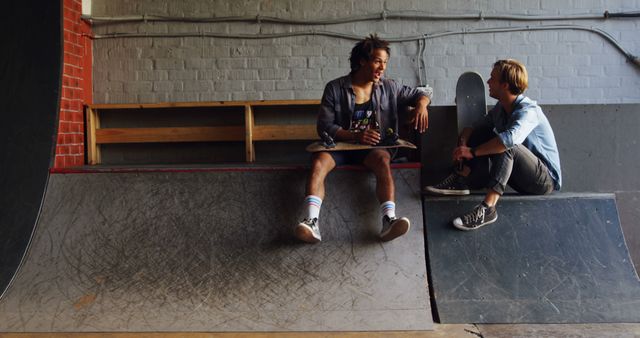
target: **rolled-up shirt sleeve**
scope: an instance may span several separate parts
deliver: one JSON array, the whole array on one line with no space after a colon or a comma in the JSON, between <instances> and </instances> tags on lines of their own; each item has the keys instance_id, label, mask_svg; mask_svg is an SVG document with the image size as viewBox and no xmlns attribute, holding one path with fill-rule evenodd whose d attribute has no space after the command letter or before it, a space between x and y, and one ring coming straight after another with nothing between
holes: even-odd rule
<instances>
[{"instance_id":1,"label":"rolled-up shirt sleeve","mask_svg":"<svg viewBox=\"0 0 640 338\"><path fill-rule=\"evenodd\" d=\"M506 148L509 149L518 144L522 144L527 137L539 123L536 112L532 110L523 109L523 110L514 111L512 117L512 121L504 131L498 133L498 136Z\"/></svg>"},{"instance_id":2,"label":"rolled-up shirt sleeve","mask_svg":"<svg viewBox=\"0 0 640 338\"><path fill-rule=\"evenodd\" d=\"M416 103L421 96L425 96L432 100L433 94L433 88L427 85L419 88L414 88L407 86L398 84L397 82L393 81L394 86L395 86L398 93L398 102L403 105L411 105Z\"/></svg>"},{"instance_id":3,"label":"rolled-up shirt sleeve","mask_svg":"<svg viewBox=\"0 0 640 338\"><path fill-rule=\"evenodd\" d=\"M321 101L317 121L317 134L321 137L323 132L327 132L332 138L335 138L335 135L340 127L338 124L335 124L335 118L336 114L335 109L335 103L336 97L333 88L328 84L325 88Z\"/></svg>"}]
</instances>

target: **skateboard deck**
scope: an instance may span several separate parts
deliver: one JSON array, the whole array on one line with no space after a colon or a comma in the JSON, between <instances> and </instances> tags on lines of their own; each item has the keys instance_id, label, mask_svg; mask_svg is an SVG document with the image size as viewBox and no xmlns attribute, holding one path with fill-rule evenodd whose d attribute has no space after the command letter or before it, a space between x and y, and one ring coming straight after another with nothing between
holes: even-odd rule
<instances>
[{"instance_id":1,"label":"skateboard deck","mask_svg":"<svg viewBox=\"0 0 640 338\"><path fill-rule=\"evenodd\" d=\"M373 146L369 145L346 142L335 142L333 147L327 146L325 142L321 141L314 142L306 147L306 151L310 152L331 151L351 151L356 150L379 149L399 148L403 148L418 149L415 145L407 141L400 139L398 139L395 144L389 145L381 145Z\"/></svg>"},{"instance_id":2,"label":"skateboard deck","mask_svg":"<svg viewBox=\"0 0 640 338\"><path fill-rule=\"evenodd\" d=\"M456 87L456 100L457 118L458 136L465 127L472 127L476 121L480 120L487 112L486 108L485 85L481 75L475 72L465 72L458 79Z\"/></svg>"}]
</instances>

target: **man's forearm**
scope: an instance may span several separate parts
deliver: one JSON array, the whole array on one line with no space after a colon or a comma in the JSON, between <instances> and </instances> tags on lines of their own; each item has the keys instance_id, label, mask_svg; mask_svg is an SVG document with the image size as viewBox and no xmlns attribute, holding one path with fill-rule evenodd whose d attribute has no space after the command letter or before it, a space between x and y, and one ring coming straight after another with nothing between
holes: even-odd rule
<instances>
[{"instance_id":1,"label":"man's forearm","mask_svg":"<svg viewBox=\"0 0 640 338\"><path fill-rule=\"evenodd\" d=\"M488 141L478 146L473 149L475 156L483 156L501 153L507 149L504 145L499 137L495 137Z\"/></svg>"}]
</instances>

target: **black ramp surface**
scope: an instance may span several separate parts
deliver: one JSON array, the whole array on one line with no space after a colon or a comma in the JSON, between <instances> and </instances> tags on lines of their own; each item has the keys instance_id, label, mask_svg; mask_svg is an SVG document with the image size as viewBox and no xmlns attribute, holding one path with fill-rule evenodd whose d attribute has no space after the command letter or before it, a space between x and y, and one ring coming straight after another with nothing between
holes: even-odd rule
<instances>
[{"instance_id":1,"label":"black ramp surface","mask_svg":"<svg viewBox=\"0 0 640 338\"><path fill-rule=\"evenodd\" d=\"M497 222L475 231L463 232L450 225L451 219L467 211L482 200L481 196L458 198L425 198L424 205L432 287L438 315L442 323L567 323L638 322L640 318L640 284L627 250L616 210L615 199L612 194L580 195L559 194L545 197L504 196L498 204L499 217Z\"/></svg>"},{"instance_id":2,"label":"black ramp surface","mask_svg":"<svg viewBox=\"0 0 640 338\"><path fill-rule=\"evenodd\" d=\"M4 2L0 18L3 24L2 47L0 54L0 153L0 297L14 275L26 249L39 213L45 190L53 151L58 110L61 67L61 9L59 0L43 1L24 0Z\"/></svg>"},{"instance_id":3,"label":"black ramp surface","mask_svg":"<svg viewBox=\"0 0 640 338\"><path fill-rule=\"evenodd\" d=\"M409 234L389 243L380 243L376 237L381 227L378 203L374 196L374 176L366 172L341 170L331 173L327 181L327 197L323 204L320 224L324 242L316 245L298 243L292 237L293 225L299 221L299 212L304 196L305 171L224 171L192 173L108 173L51 176L42 216L28 256L13 285L0 305L0 331L209 331L424 330L432 327L428 297L418 169L394 170L398 211L412 220L414 226Z\"/></svg>"}]
</instances>

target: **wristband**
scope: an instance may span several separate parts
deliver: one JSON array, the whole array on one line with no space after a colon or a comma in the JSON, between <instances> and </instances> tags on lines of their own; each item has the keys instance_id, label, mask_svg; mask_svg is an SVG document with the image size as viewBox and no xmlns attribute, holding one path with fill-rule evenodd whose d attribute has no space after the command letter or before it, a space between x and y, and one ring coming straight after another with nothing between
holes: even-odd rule
<instances>
[{"instance_id":1,"label":"wristband","mask_svg":"<svg viewBox=\"0 0 640 338\"><path fill-rule=\"evenodd\" d=\"M474 158L478 157L476 155L476 150L475 148L471 148L470 151L473 157Z\"/></svg>"}]
</instances>

